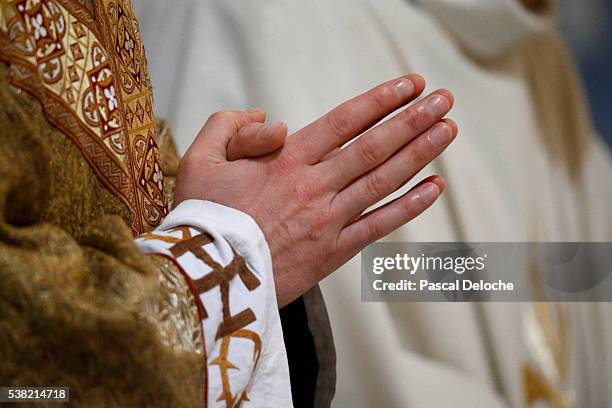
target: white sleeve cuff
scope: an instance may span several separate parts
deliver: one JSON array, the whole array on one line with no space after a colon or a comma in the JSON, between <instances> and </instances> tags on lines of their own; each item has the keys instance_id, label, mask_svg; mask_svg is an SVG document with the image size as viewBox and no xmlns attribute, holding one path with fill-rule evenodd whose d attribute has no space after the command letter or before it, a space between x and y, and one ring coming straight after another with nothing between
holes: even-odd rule
<instances>
[{"instance_id":1,"label":"white sleeve cuff","mask_svg":"<svg viewBox=\"0 0 612 408\"><path fill-rule=\"evenodd\" d=\"M254 406L292 407L288 365L275 291L271 256L264 234L255 221L243 212L211 202L198 200L187 200L178 205L164 220L157 229L138 238L136 242L143 252L161 254L173 258L183 271L201 311L204 338L208 385L208 407L221 407L233 401L251 400Z\"/></svg>"},{"instance_id":2,"label":"white sleeve cuff","mask_svg":"<svg viewBox=\"0 0 612 408\"><path fill-rule=\"evenodd\" d=\"M266 271L272 274L272 263L269 248L263 232L254 219L244 212L219 204L209 201L191 199L182 202L168 214L157 229L166 230L180 226L190 226L209 233L214 238L221 241L226 240L244 259L250 269L258 272Z\"/></svg>"},{"instance_id":3,"label":"white sleeve cuff","mask_svg":"<svg viewBox=\"0 0 612 408\"><path fill-rule=\"evenodd\" d=\"M516 0L421 0L424 5L469 52L481 57L493 57L498 56L507 51L522 40L548 29L552 26L555 0L546 0L547 5L541 13L536 13L528 10Z\"/></svg>"}]
</instances>

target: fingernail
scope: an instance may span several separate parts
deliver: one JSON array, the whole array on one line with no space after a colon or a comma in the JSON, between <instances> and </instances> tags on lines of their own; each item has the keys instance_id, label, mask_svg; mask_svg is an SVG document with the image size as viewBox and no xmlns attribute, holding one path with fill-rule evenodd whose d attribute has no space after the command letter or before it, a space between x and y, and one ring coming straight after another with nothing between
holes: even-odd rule
<instances>
[{"instance_id":1,"label":"fingernail","mask_svg":"<svg viewBox=\"0 0 612 408\"><path fill-rule=\"evenodd\" d=\"M428 137L429 141L436 147L441 147L447 144L450 140L452 136L452 132L450 127L447 124L441 123L434 126L430 131Z\"/></svg>"},{"instance_id":2,"label":"fingernail","mask_svg":"<svg viewBox=\"0 0 612 408\"><path fill-rule=\"evenodd\" d=\"M400 79L394 86L394 90L399 99L403 100L411 97L414 93L414 85L411 80L405 79Z\"/></svg>"},{"instance_id":3,"label":"fingernail","mask_svg":"<svg viewBox=\"0 0 612 408\"><path fill-rule=\"evenodd\" d=\"M440 194L440 191L436 184L431 182L427 182L421 186L420 191L420 195L422 200L424 204L429 205L435 201Z\"/></svg>"},{"instance_id":4,"label":"fingernail","mask_svg":"<svg viewBox=\"0 0 612 408\"><path fill-rule=\"evenodd\" d=\"M427 106L432 116L440 117L447 113L450 108L449 103L446 98L440 95L435 95L430 97L427 102Z\"/></svg>"},{"instance_id":5,"label":"fingernail","mask_svg":"<svg viewBox=\"0 0 612 408\"><path fill-rule=\"evenodd\" d=\"M274 123L269 123L264 125L258 134L258 138L262 141L264 141L272 137L272 136L279 128L282 124L282 122L272 122Z\"/></svg>"}]
</instances>

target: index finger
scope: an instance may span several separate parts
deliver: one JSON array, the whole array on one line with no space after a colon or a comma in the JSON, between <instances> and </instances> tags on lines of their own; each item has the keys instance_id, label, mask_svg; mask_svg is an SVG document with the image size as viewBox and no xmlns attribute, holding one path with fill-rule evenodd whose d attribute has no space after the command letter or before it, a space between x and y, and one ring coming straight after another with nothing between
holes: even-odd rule
<instances>
[{"instance_id":1,"label":"index finger","mask_svg":"<svg viewBox=\"0 0 612 408\"><path fill-rule=\"evenodd\" d=\"M295 150L295 156L302 161L309 163L315 163L332 150L346 143L374 125L389 114L413 100L422 93L425 87L425 81L420 75L412 74L383 83L368 91L343 103L317 120L294 134L290 141L291 148Z\"/></svg>"}]
</instances>

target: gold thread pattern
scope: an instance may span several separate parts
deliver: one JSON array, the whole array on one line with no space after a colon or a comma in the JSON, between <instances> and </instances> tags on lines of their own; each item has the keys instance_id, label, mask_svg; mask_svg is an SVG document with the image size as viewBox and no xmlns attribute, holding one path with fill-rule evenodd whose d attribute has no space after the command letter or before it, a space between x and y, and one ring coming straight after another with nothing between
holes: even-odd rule
<instances>
[{"instance_id":1,"label":"gold thread pattern","mask_svg":"<svg viewBox=\"0 0 612 408\"><path fill-rule=\"evenodd\" d=\"M90 165L109 190L123 201L132 214L131 227L134 235L153 229L168 212L156 139L151 86L142 44L130 1L122 0L93 0L93 13L75 0L13 0L4 2L0 7L0 59L9 63L9 76L12 84L30 93L40 101L47 119L75 142Z\"/></svg>"},{"instance_id":2,"label":"gold thread pattern","mask_svg":"<svg viewBox=\"0 0 612 408\"><path fill-rule=\"evenodd\" d=\"M172 348L179 351L186 351L202 355L203 353L202 331L195 298L192 293L182 273L171 260L161 256L153 255L149 258L154 264L158 272L157 276L160 286L160 294L155 303L151 305L152 313L155 317L154 323L158 326L163 339Z\"/></svg>"}]
</instances>

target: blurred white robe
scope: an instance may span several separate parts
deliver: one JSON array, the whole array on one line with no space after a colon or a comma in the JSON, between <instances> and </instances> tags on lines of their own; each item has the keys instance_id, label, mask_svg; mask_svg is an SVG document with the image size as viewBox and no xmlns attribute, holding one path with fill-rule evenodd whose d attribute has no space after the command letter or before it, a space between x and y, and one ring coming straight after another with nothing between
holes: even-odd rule
<instances>
[{"instance_id":1,"label":"blurred white robe","mask_svg":"<svg viewBox=\"0 0 612 408\"><path fill-rule=\"evenodd\" d=\"M405 0L323 0L301 1L259 0L149 0L136 4L154 85L156 111L172 121L180 148L184 152L209 114L218 110L264 107L270 120L285 120L291 130L299 129L342 101L383 81L413 71L426 77L429 92L442 86L453 91L457 101L450 116L458 122L461 134L444 155L415 178L415 182L432 173L443 174L449 185L442 198L428 212L386 239L392 241L528 241L611 240L612 169L605 147L590 137L580 181L571 180L562 164L552 158L539 132L529 84L511 58L515 44L546 29L551 21L523 10L515 0L425 0L425 9ZM524 310L531 306L516 304L362 303L360 297L359 260L358 256L322 283L338 354L338 382L334 407L525 407L523 369L527 363L546 365L547 355L535 356L525 344ZM584 336L570 344L571 376L580 407L612 406L612 397L607 390L612 377L612 323L604 321L610 309L603 305L572 305L571 329ZM476 63L498 57L508 57L505 64ZM581 355L580 347L597 350ZM563 394L565 384L552 384Z\"/></svg>"}]
</instances>

